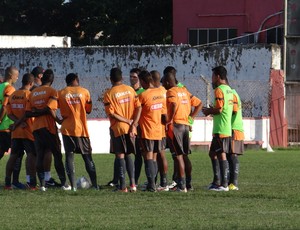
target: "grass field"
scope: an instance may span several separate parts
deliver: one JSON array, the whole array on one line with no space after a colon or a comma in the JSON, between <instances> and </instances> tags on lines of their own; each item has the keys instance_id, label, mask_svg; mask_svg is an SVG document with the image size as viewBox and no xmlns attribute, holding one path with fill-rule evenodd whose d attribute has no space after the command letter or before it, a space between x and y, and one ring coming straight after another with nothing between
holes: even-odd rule
<instances>
[{"instance_id":1,"label":"grass field","mask_svg":"<svg viewBox=\"0 0 300 230\"><path fill-rule=\"evenodd\" d=\"M206 152L194 152L191 156L193 167L193 184L196 190L187 194L171 192L152 193L139 191L135 193L113 193L111 188L105 187L99 191L89 190L79 190L75 192L53 189L46 192L34 191L4 191L2 186L0 190L0 201L1 229L300 229L300 197L299 162L300 153L299 149L281 149L271 153L261 150L249 150L240 159L241 171L240 169L239 191L221 192L208 191L206 187L212 180L211 164ZM106 184L112 176L113 155L101 154L94 156L97 169L97 173L100 185ZM81 157L76 156L76 176L86 175ZM5 165L7 156L0 161L0 184L4 185L4 177ZM172 161L169 157L170 171L172 173ZM145 180L144 172L143 170L141 182ZM25 177L22 171L21 180ZM52 175L56 178L54 169Z\"/></svg>"}]
</instances>

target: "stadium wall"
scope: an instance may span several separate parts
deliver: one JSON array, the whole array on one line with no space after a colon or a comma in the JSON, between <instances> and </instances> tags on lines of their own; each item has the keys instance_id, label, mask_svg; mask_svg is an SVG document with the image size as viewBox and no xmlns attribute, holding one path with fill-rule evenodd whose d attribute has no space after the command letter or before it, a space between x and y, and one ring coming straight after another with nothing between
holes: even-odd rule
<instances>
[{"instance_id":1,"label":"stadium wall","mask_svg":"<svg viewBox=\"0 0 300 230\"><path fill-rule=\"evenodd\" d=\"M66 86L64 79L68 73L73 72L79 75L81 85L90 90L93 102L93 111L88 117L91 136L94 152L107 152L108 136L108 124L105 115L102 100L104 91L111 86L109 79L109 72L112 67L118 66L122 69L125 83L129 83L128 75L131 68L136 67L141 67L162 72L165 67L171 65L177 69L177 78L195 95L201 99L204 105L210 105L213 101L213 90L211 86L211 69L219 64L226 67L228 71L229 83L239 92L243 105L243 117L252 121L247 125L246 136L249 135L249 140L267 141L263 134L268 132L265 122L269 122L270 110L269 98L270 90L270 69L280 69L281 61L281 50L279 46L271 45L217 46L202 48L191 47L186 45L178 46L164 46L154 45L151 46L83 47L61 48L38 48L0 49L0 75L4 73L5 68L12 65L20 69L20 76L28 72L38 65L53 69L56 77L52 87L59 90ZM205 119L201 112L194 128L194 143L210 140L211 121ZM202 135L203 127L208 127L205 136ZM15 88L20 86L20 79ZM99 144L103 149L97 147Z\"/></svg>"}]
</instances>

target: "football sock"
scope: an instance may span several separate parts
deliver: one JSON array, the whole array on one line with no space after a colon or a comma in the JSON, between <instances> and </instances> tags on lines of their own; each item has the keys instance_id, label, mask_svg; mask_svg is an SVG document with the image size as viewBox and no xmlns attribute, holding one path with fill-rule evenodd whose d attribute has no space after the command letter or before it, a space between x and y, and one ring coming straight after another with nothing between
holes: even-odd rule
<instances>
[{"instance_id":1,"label":"football sock","mask_svg":"<svg viewBox=\"0 0 300 230\"><path fill-rule=\"evenodd\" d=\"M138 183L138 182L140 175L142 167L143 161L143 160L142 156L141 151L137 145L136 148L137 146L136 151L136 153L134 162L135 172L134 170L135 176L135 181L137 185Z\"/></svg>"},{"instance_id":2,"label":"football sock","mask_svg":"<svg viewBox=\"0 0 300 230\"><path fill-rule=\"evenodd\" d=\"M87 172L88 172L92 185L94 188L98 188L97 180L96 169L94 162L92 158L92 155L90 154L82 154L82 157L85 163L85 167Z\"/></svg>"},{"instance_id":3,"label":"football sock","mask_svg":"<svg viewBox=\"0 0 300 230\"><path fill-rule=\"evenodd\" d=\"M30 183L30 175L26 175L26 182L29 183Z\"/></svg>"},{"instance_id":4,"label":"football sock","mask_svg":"<svg viewBox=\"0 0 300 230\"><path fill-rule=\"evenodd\" d=\"M29 182L30 186L36 187L35 186L37 185L37 181L35 176L28 176L30 177L30 181Z\"/></svg>"},{"instance_id":5,"label":"football sock","mask_svg":"<svg viewBox=\"0 0 300 230\"><path fill-rule=\"evenodd\" d=\"M227 187L228 185L228 164L227 160L220 160L219 162L220 168L221 180L221 184L223 187Z\"/></svg>"},{"instance_id":6,"label":"football sock","mask_svg":"<svg viewBox=\"0 0 300 230\"><path fill-rule=\"evenodd\" d=\"M150 160L146 160L145 163L145 170L148 182L147 190L148 189L155 189L155 180L154 182L155 178L154 169L153 161L152 159Z\"/></svg>"},{"instance_id":7,"label":"football sock","mask_svg":"<svg viewBox=\"0 0 300 230\"><path fill-rule=\"evenodd\" d=\"M160 186L162 187L166 187L167 185L167 174L165 173L160 173Z\"/></svg>"},{"instance_id":8,"label":"football sock","mask_svg":"<svg viewBox=\"0 0 300 230\"><path fill-rule=\"evenodd\" d=\"M133 185L131 186L135 185L135 179L134 168L134 164L132 159L130 155L128 154L125 155L126 169L129 177L130 183L130 185Z\"/></svg>"},{"instance_id":9,"label":"football sock","mask_svg":"<svg viewBox=\"0 0 300 230\"><path fill-rule=\"evenodd\" d=\"M157 161L153 161L153 165L154 169L153 167L154 170L154 174L153 174L156 179L158 172L158 165Z\"/></svg>"},{"instance_id":10,"label":"football sock","mask_svg":"<svg viewBox=\"0 0 300 230\"><path fill-rule=\"evenodd\" d=\"M213 172L213 184L218 185L220 185L220 168L218 159L211 159Z\"/></svg>"},{"instance_id":11,"label":"football sock","mask_svg":"<svg viewBox=\"0 0 300 230\"><path fill-rule=\"evenodd\" d=\"M239 165L239 162L237 154L230 154L230 161L231 165L229 165L230 171L229 169L230 173L230 176L229 183L232 183L237 186L238 184Z\"/></svg>"},{"instance_id":12,"label":"football sock","mask_svg":"<svg viewBox=\"0 0 300 230\"><path fill-rule=\"evenodd\" d=\"M112 180L114 184L118 184L118 167L117 163L118 165L117 159L115 156L114 165L113 180Z\"/></svg>"},{"instance_id":13,"label":"football sock","mask_svg":"<svg viewBox=\"0 0 300 230\"><path fill-rule=\"evenodd\" d=\"M74 154L73 152L70 152L66 153L66 169L67 175L68 177L72 188L76 188L75 177L75 171L74 158ZM64 185L63 183L62 185Z\"/></svg>"},{"instance_id":14,"label":"football sock","mask_svg":"<svg viewBox=\"0 0 300 230\"><path fill-rule=\"evenodd\" d=\"M126 185L125 180L125 176L126 166L125 159L123 158L117 158L117 164L119 172L118 172L120 184L120 189L125 189Z\"/></svg>"},{"instance_id":15,"label":"football sock","mask_svg":"<svg viewBox=\"0 0 300 230\"><path fill-rule=\"evenodd\" d=\"M53 150L52 151L54 159L54 165L58 176L61 182L62 187L63 186L66 185L66 178L65 169L62 159L62 153L59 151L55 151L55 149Z\"/></svg>"},{"instance_id":16,"label":"football sock","mask_svg":"<svg viewBox=\"0 0 300 230\"><path fill-rule=\"evenodd\" d=\"M178 188L183 190L184 189L186 188L185 179L186 178L178 178Z\"/></svg>"},{"instance_id":17,"label":"football sock","mask_svg":"<svg viewBox=\"0 0 300 230\"><path fill-rule=\"evenodd\" d=\"M48 171L44 173L45 175L45 181L49 181L51 177L51 173L52 172Z\"/></svg>"},{"instance_id":18,"label":"football sock","mask_svg":"<svg viewBox=\"0 0 300 230\"><path fill-rule=\"evenodd\" d=\"M11 177L5 177L5 186L11 186Z\"/></svg>"},{"instance_id":19,"label":"football sock","mask_svg":"<svg viewBox=\"0 0 300 230\"><path fill-rule=\"evenodd\" d=\"M19 177L21 169L22 164L22 160L24 153L20 155L15 162L15 163L13 171L13 183L18 183L19 181Z\"/></svg>"}]
</instances>

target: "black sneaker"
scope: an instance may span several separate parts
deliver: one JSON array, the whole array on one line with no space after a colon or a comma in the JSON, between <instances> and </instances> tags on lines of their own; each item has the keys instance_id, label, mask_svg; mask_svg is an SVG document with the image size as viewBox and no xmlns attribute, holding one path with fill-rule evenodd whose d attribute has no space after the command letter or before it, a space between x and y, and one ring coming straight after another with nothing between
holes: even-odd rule
<instances>
[{"instance_id":1,"label":"black sneaker","mask_svg":"<svg viewBox=\"0 0 300 230\"><path fill-rule=\"evenodd\" d=\"M51 178L47 181L45 181L45 187L48 188L53 188L62 187L62 185L54 180L55 179Z\"/></svg>"},{"instance_id":2,"label":"black sneaker","mask_svg":"<svg viewBox=\"0 0 300 230\"><path fill-rule=\"evenodd\" d=\"M118 183L114 183L114 181L109 181L106 185L106 186L113 187L117 187L118 185Z\"/></svg>"}]
</instances>

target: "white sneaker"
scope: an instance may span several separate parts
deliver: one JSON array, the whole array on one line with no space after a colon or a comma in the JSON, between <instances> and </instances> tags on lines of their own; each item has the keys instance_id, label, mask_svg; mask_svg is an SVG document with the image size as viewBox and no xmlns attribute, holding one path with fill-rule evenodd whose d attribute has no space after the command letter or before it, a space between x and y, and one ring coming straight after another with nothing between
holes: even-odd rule
<instances>
[{"instance_id":1,"label":"white sneaker","mask_svg":"<svg viewBox=\"0 0 300 230\"><path fill-rule=\"evenodd\" d=\"M173 182L167 187L170 189L172 189L177 186L177 183L175 181L171 181Z\"/></svg>"},{"instance_id":2,"label":"white sneaker","mask_svg":"<svg viewBox=\"0 0 300 230\"><path fill-rule=\"evenodd\" d=\"M228 185L227 187L220 186L216 189L212 191L222 191L220 192L225 191L225 192L229 191Z\"/></svg>"},{"instance_id":3,"label":"white sneaker","mask_svg":"<svg viewBox=\"0 0 300 230\"><path fill-rule=\"evenodd\" d=\"M132 192L136 192L137 191L137 187L134 185L135 186L130 186L130 187L129 191Z\"/></svg>"},{"instance_id":4,"label":"white sneaker","mask_svg":"<svg viewBox=\"0 0 300 230\"><path fill-rule=\"evenodd\" d=\"M66 191L70 191L72 189L70 185L65 185L61 187L62 189L62 190Z\"/></svg>"},{"instance_id":5,"label":"white sneaker","mask_svg":"<svg viewBox=\"0 0 300 230\"><path fill-rule=\"evenodd\" d=\"M40 191L45 192L47 190L46 187L42 186L40 187Z\"/></svg>"},{"instance_id":6,"label":"white sneaker","mask_svg":"<svg viewBox=\"0 0 300 230\"><path fill-rule=\"evenodd\" d=\"M165 191L169 191L169 187L167 185L166 187L158 186L157 189L158 192Z\"/></svg>"}]
</instances>

